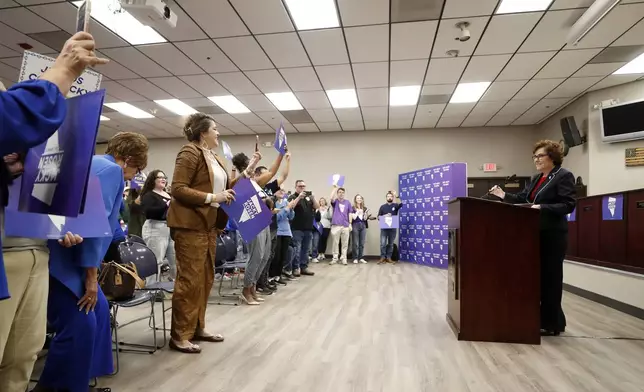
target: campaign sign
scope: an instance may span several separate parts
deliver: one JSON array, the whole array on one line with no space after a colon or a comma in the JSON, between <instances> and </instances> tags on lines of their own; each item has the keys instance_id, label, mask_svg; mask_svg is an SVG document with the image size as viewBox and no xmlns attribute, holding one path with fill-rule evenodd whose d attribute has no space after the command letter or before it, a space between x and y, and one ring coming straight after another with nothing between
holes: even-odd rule
<instances>
[{"instance_id":1,"label":"campaign sign","mask_svg":"<svg viewBox=\"0 0 644 392\"><path fill-rule=\"evenodd\" d=\"M274 144L275 149L282 155L286 154L287 142L287 138L283 125L279 125L281 126L276 130L276 135L275 139Z\"/></svg>"},{"instance_id":2,"label":"campaign sign","mask_svg":"<svg viewBox=\"0 0 644 392\"><path fill-rule=\"evenodd\" d=\"M576 221L576 209L574 209L571 213L567 215L567 219L569 222L573 222Z\"/></svg>"},{"instance_id":3,"label":"campaign sign","mask_svg":"<svg viewBox=\"0 0 644 392\"><path fill-rule=\"evenodd\" d=\"M623 220L623 194L617 194L615 195L610 195L602 197L602 220Z\"/></svg>"},{"instance_id":4,"label":"campaign sign","mask_svg":"<svg viewBox=\"0 0 644 392\"><path fill-rule=\"evenodd\" d=\"M340 187L344 186L345 178L345 176L343 175L337 174L333 174L330 179L330 183L332 186L336 186Z\"/></svg>"},{"instance_id":5,"label":"campaign sign","mask_svg":"<svg viewBox=\"0 0 644 392\"><path fill-rule=\"evenodd\" d=\"M399 217L394 215L390 216L379 216L379 224L381 229L398 229L399 227Z\"/></svg>"},{"instance_id":6,"label":"campaign sign","mask_svg":"<svg viewBox=\"0 0 644 392\"><path fill-rule=\"evenodd\" d=\"M27 80L36 80L49 68L54 65L55 59L44 55L28 51L24 51L23 58L18 80L20 82ZM75 81L66 95L68 97L72 97L87 94L87 93L97 91L100 87L102 79L102 75L90 70L85 70Z\"/></svg>"},{"instance_id":7,"label":"campaign sign","mask_svg":"<svg viewBox=\"0 0 644 392\"><path fill-rule=\"evenodd\" d=\"M254 238L265 228L270 225L272 218L272 214L265 203L260 196L258 191L251 181L247 179L242 179L237 182L233 189L236 192L235 199L230 205L223 203L219 205L236 224L239 232L245 241L249 242Z\"/></svg>"},{"instance_id":8,"label":"campaign sign","mask_svg":"<svg viewBox=\"0 0 644 392\"><path fill-rule=\"evenodd\" d=\"M320 222L314 221L313 226L321 235L323 232L324 227L323 226Z\"/></svg>"},{"instance_id":9,"label":"campaign sign","mask_svg":"<svg viewBox=\"0 0 644 392\"><path fill-rule=\"evenodd\" d=\"M133 189L142 189L144 185L147 178L146 174L142 172L138 172L133 178L130 182L130 188Z\"/></svg>"},{"instance_id":10,"label":"campaign sign","mask_svg":"<svg viewBox=\"0 0 644 392\"><path fill-rule=\"evenodd\" d=\"M94 152L100 120L100 115L105 95L105 90L75 96L67 100L67 114L61 127L44 143L29 150L25 157L24 170L21 180L19 211L26 212L75 217L83 211L91 162Z\"/></svg>"},{"instance_id":11,"label":"campaign sign","mask_svg":"<svg viewBox=\"0 0 644 392\"><path fill-rule=\"evenodd\" d=\"M17 180L9 189L9 201L5 213L5 235L12 237L47 239L60 239L67 231L85 238L93 238L112 237L113 233L106 214L104 201L102 195L100 183L97 177L91 175L88 182L87 198L88 202L83 213L74 218L62 216L24 212L18 211L21 184Z\"/></svg>"},{"instance_id":12,"label":"campaign sign","mask_svg":"<svg viewBox=\"0 0 644 392\"><path fill-rule=\"evenodd\" d=\"M224 157L229 160L232 160L233 156L233 155L232 151L229 145L224 141L222 141L222 145L223 153Z\"/></svg>"}]
</instances>

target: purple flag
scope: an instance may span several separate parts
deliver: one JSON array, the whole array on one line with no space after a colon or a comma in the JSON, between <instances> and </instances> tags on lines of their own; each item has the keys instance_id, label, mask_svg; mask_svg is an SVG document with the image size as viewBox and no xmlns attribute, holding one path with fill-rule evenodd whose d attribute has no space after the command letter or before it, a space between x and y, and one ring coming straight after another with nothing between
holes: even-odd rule
<instances>
[{"instance_id":1,"label":"purple flag","mask_svg":"<svg viewBox=\"0 0 644 392\"><path fill-rule=\"evenodd\" d=\"M74 217L83 211L91 162L93 156L103 102L105 95L105 89L67 99L67 114L61 127L44 143L29 150L25 158L24 169L21 184L19 211Z\"/></svg>"},{"instance_id":2,"label":"purple flag","mask_svg":"<svg viewBox=\"0 0 644 392\"><path fill-rule=\"evenodd\" d=\"M272 218L272 214L268 207L259 195L259 186L255 187L254 183L247 179L242 179L237 182L233 189L236 193L236 200L229 205L224 203L219 205L234 222L238 226L238 230L245 241L249 242L254 238L265 228L270 225Z\"/></svg>"},{"instance_id":3,"label":"purple flag","mask_svg":"<svg viewBox=\"0 0 644 392\"><path fill-rule=\"evenodd\" d=\"M275 149L282 155L286 154L287 142L287 137L284 129L282 124L280 124L280 126L276 131L276 135L275 139L274 144Z\"/></svg>"},{"instance_id":4,"label":"purple flag","mask_svg":"<svg viewBox=\"0 0 644 392\"><path fill-rule=\"evenodd\" d=\"M45 239L59 239L68 231L86 238L112 237L113 234L106 215L104 203L98 178L91 176L88 181L87 192L87 204L83 213L73 218L68 217L18 211L21 184L16 181L9 189L9 202L5 212L6 217L5 226L6 236Z\"/></svg>"},{"instance_id":5,"label":"purple flag","mask_svg":"<svg viewBox=\"0 0 644 392\"><path fill-rule=\"evenodd\" d=\"M345 175L335 174L331 176L330 181L330 185L335 185L339 187L345 186L344 185L345 179Z\"/></svg>"},{"instance_id":6,"label":"purple flag","mask_svg":"<svg viewBox=\"0 0 644 392\"><path fill-rule=\"evenodd\" d=\"M398 229L399 227L399 217L395 215L391 215L393 216L379 216L379 220L380 228L383 229Z\"/></svg>"},{"instance_id":7,"label":"purple flag","mask_svg":"<svg viewBox=\"0 0 644 392\"><path fill-rule=\"evenodd\" d=\"M323 233L323 229L324 229L321 223L316 221L315 220L313 225L316 230L321 234Z\"/></svg>"},{"instance_id":8,"label":"purple flag","mask_svg":"<svg viewBox=\"0 0 644 392\"><path fill-rule=\"evenodd\" d=\"M133 179L130 182L130 188L135 189L142 189L147 178L146 174L142 173L144 172L139 172L139 173L135 175Z\"/></svg>"},{"instance_id":9,"label":"purple flag","mask_svg":"<svg viewBox=\"0 0 644 392\"><path fill-rule=\"evenodd\" d=\"M232 160L233 156L232 150L231 149L229 145L224 141L222 141L222 146L224 157L229 160Z\"/></svg>"},{"instance_id":10,"label":"purple flag","mask_svg":"<svg viewBox=\"0 0 644 392\"><path fill-rule=\"evenodd\" d=\"M602 220L623 220L623 194L616 194L614 195L607 195L602 198Z\"/></svg>"},{"instance_id":11,"label":"purple flag","mask_svg":"<svg viewBox=\"0 0 644 392\"><path fill-rule=\"evenodd\" d=\"M576 221L576 207L571 213L567 215L567 219L569 222L573 222Z\"/></svg>"}]
</instances>

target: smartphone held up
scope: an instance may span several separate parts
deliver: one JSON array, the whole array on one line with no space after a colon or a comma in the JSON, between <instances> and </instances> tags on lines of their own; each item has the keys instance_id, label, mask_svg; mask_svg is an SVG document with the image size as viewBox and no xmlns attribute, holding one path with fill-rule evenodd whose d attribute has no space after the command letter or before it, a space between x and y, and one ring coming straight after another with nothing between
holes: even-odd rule
<instances>
[{"instance_id":1,"label":"smartphone held up","mask_svg":"<svg viewBox=\"0 0 644 392\"><path fill-rule=\"evenodd\" d=\"M84 31L85 32L89 32L89 25L91 17L91 0L85 0L80 3L77 14L76 32Z\"/></svg>"}]
</instances>

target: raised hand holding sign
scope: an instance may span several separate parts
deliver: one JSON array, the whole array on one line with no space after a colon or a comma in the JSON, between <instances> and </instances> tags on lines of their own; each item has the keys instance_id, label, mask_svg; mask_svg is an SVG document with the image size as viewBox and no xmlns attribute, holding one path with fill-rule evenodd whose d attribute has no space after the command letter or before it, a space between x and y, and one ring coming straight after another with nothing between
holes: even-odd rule
<instances>
[{"instance_id":1,"label":"raised hand holding sign","mask_svg":"<svg viewBox=\"0 0 644 392\"><path fill-rule=\"evenodd\" d=\"M284 129L282 123L278 129L277 128L274 144L275 149L282 155L286 154L287 150L287 137Z\"/></svg>"}]
</instances>

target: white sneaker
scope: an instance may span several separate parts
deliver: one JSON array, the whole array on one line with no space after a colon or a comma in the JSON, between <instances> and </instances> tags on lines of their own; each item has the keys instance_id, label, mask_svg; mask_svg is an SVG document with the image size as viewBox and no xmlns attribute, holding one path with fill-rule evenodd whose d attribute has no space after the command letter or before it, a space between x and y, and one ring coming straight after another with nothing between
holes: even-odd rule
<instances>
[{"instance_id":1,"label":"white sneaker","mask_svg":"<svg viewBox=\"0 0 644 392\"><path fill-rule=\"evenodd\" d=\"M342 259L341 261L343 265L347 265L347 260L346 259Z\"/></svg>"},{"instance_id":2,"label":"white sneaker","mask_svg":"<svg viewBox=\"0 0 644 392\"><path fill-rule=\"evenodd\" d=\"M313 260L309 260L313 263L319 263L319 259L315 258L311 259Z\"/></svg>"},{"instance_id":3,"label":"white sneaker","mask_svg":"<svg viewBox=\"0 0 644 392\"><path fill-rule=\"evenodd\" d=\"M324 254L320 254L318 257L318 261L321 261L325 260L325 256Z\"/></svg>"},{"instance_id":4,"label":"white sneaker","mask_svg":"<svg viewBox=\"0 0 644 392\"><path fill-rule=\"evenodd\" d=\"M354 259L353 262L354 264L358 264L358 260L356 259Z\"/></svg>"},{"instance_id":5,"label":"white sneaker","mask_svg":"<svg viewBox=\"0 0 644 392\"><path fill-rule=\"evenodd\" d=\"M337 258L333 258L330 262L329 264L332 265L337 264L338 260Z\"/></svg>"},{"instance_id":6,"label":"white sneaker","mask_svg":"<svg viewBox=\"0 0 644 392\"><path fill-rule=\"evenodd\" d=\"M363 259L358 260L361 262L359 263L366 264L367 264L367 261Z\"/></svg>"}]
</instances>

